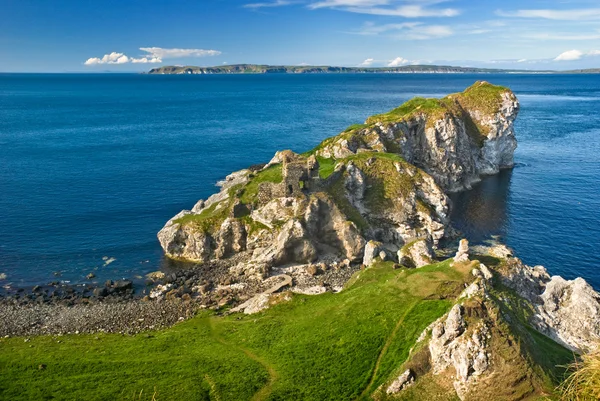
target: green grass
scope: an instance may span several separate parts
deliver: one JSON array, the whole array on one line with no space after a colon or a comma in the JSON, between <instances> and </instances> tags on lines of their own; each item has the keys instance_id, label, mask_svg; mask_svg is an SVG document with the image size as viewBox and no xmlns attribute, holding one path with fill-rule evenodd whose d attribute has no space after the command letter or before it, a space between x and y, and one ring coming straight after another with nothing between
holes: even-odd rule
<instances>
[{"instance_id":1,"label":"green grass","mask_svg":"<svg viewBox=\"0 0 600 401\"><path fill-rule=\"evenodd\" d=\"M320 178L325 179L327 178L334 172L335 166L337 163L335 159L331 158L317 157L317 158L319 165L319 174Z\"/></svg>"},{"instance_id":2,"label":"green grass","mask_svg":"<svg viewBox=\"0 0 600 401\"><path fill-rule=\"evenodd\" d=\"M276 164L271 166L266 169L259 172L255 175L245 187L241 196L240 197L241 202L247 204L251 204L255 202L258 191L259 185L264 182L278 183L282 183L282 168L281 164Z\"/></svg>"},{"instance_id":3,"label":"green grass","mask_svg":"<svg viewBox=\"0 0 600 401\"><path fill-rule=\"evenodd\" d=\"M341 293L314 296L294 295L290 301L281 303L259 314L219 316L205 312L165 330L130 336L115 334L48 336L33 337L29 342L19 338L0 339L0 399L13 400L35 399L70 400L182 400L368 400L374 393L386 399L378 390L396 376L403 367L418 336L429 324L447 312L470 277L470 264L451 266L451 259L418 269L393 269L392 262L380 262L373 267L356 273ZM537 395L530 392L531 368L518 361L531 354L542 370L553 369L567 357L565 350L546 337L530 331L524 322L526 306L515 306L503 311L512 317L511 330L520 334L513 326L525 327L525 334L515 337L500 325L492 343L495 353L515 362L505 366L506 373L497 379L502 385L503 399L514 394ZM402 395L401 399L457 399L452 391L426 375ZM507 386L513 374L524 379ZM548 380L544 387L552 389L555 380ZM414 352L408 364L418 360ZM413 370L425 363L422 357ZM500 286L497 293L506 294Z\"/></svg>"},{"instance_id":4,"label":"green grass","mask_svg":"<svg viewBox=\"0 0 600 401\"><path fill-rule=\"evenodd\" d=\"M372 116L367 119L367 124L384 123L393 123L402 121L421 113L430 115L434 113L444 113L447 109L446 101L442 99L416 97L406 102L397 108L382 114Z\"/></svg>"},{"instance_id":5,"label":"green grass","mask_svg":"<svg viewBox=\"0 0 600 401\"><path fill-rule=\"evenodd\" d=\"M128 336L113 334L34 337L28 343L21 338L0 339L0 399L45 399L64 400L151 399L154 393L157 400L205 399L234 400L264 399L277 400L326 400L355 399L372 393L406 357L417 336L429 324L448 310L451 301L431 298L441 282L452 280L462 281L465 273L454 270L446 263L422 268L418 271L394 270L390 263L381 263L376 267L357 273L346 290L338 294L329 293L317 296L294 295L292 300L256 315L248 316L236 314L223 318L205 313L164 331ZM40 364L46 365L46 369L38 370Z\"/></svg>"}]
</instances>

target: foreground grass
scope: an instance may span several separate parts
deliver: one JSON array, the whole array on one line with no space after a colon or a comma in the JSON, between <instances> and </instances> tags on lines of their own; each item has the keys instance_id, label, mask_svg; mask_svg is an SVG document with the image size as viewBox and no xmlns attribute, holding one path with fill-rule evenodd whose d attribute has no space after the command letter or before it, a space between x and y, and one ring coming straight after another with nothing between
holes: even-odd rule
<instances>
[{"instance_id":1,"label":"foreground grass","mask_svg":"<svg viewBox=\"0 0 600 401\"><path fill-rule=\"evenodd\" d=\"M462 281L464 272L455 271L446 262L417 270L393 270L389 263L358 273L343 293L314 296L294 296L292 300L254 316L233 315L221 317L206 313L163 331L130 336L114 334L56 336L42 336L29 339L13 338L0 340L0 399L106 400L111 399L201 400L300 399L324 400L361 398L373 392L407 358L409 350L423 329L449 309L451 301L434 297L440 285Z\"/></svg>"}]
</instances>

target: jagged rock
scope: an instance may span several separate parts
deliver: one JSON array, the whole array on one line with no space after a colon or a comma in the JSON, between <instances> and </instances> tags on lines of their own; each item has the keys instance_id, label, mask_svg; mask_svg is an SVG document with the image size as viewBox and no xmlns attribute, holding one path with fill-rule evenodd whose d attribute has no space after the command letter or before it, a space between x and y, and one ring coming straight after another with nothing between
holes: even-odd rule
<instances>
[{"instance_id":1,"label":"jagged rock","mask_svg":"<svg viewBox=\"0 0 600 401\"><path fill-rule=\"evenodd\" d=\"M166 254L171 257L176 258L183 258L192 261L206 261L209 257L212 251L210 235L205 232L194 229L192 226L183 226L175 221L187 213L182 212L169 221L158 234L158 239Z\"/></svg>"},{"instance_id":2,"label":"jagged rock","mask_svg":"<svg viewBox=\"0 0 600 401\"><path fill-rule=\"evenodd\" d=\"M503 284L516 291L518 295L530 301L535 313L529 318L532 325L541 332L566 347L577 352L582 352L597 349L600 336L600 294L593 289L584 279L566 280L558 276L550 276L543 266L532 267L525 265L517 258L508 258L504 269L500 271Z\"/></svg>"},{"instance_id":3,"label":"jagged rock","mask_svg":"<svg viewBox=\"0 0 600 401\"><path fill-rule=\"evenodd\" d=\"M413 241L402 247L398 252L398 259L399 263L407 267L420 267L428 265L432 263L435 256L431 242L424 239L418 239L420 240Z\"/></svg>"},{"instance_id":4,"label":"jagged rock","mask_svg":"<svg viewBox=\"0 0 600 401\"><path fill-rule=\"evenodd\" d=\"M462 239L459 244L459 247L457 252L455 256L454 257L454 263L460 263L469 261L469 243L467 239Z\"/></svg>"},{"instance_id":5,"label":"jagged rock","mask_svg":"<svg viewBox=\"0 0 600 401\"><path fill-rule=\"evenodd\" d=\"M467 330L467 325L464 316L464 307L457 303L451 310L445 320L441 319L434 324L431 331L431 338L429 346L433 374L439 374L452 367L455 372L454 388L462 401L468 391L473 379L485 373L489 366L487 339L489 330L485 323L479 322L472 330Z\"/></svg>"},{"instance_id":6,"label":"jagged rock","mask_svg":"<svg viewBox=\"0 0 600 401\"><path fill-rule=\"evenodd\" d=\"M368 267L372 265L375 261L378 256L381 249L382 243L372 240L367 243L365 247L363 260L362 264Z\"/></svg>"},{"instance_id":7,"label":"jagged rock","mask_svg":"<svg viewBox=\"0 0 600 401\"><path fill-rule=\"evenodd\" d=\"M386 392L388 394L394 394L399 392L403 390L413 384L415 379L413 372L409 368L407 370L397 377L387 389Z\"/></svg>"},{"instance_id":8,"label":"jagged rock","mask_svg":"<svg viewBox=\"0 0 600 401\"><path fill-rule=\"evenodd\" d=\"M365 210L363 203L366 187L366 179L364 173L351 161L346 167L347 175L344 182L348 199L359 211L364 212Z\"/></svg>"},{"instance_id":9,"label":"jagged rock","mask_svg":"<svg viewBox=\"0 0 600 401\"><path fill-rule=\"evenodd\" d=\"M218 258L222 258L227 257L234 253L238 253L246 249L246 243L247 235L245 227L240 221L230 218L228 218L223 222L217 235L216 241L217 243L215 251L215 256Z\"/></svg>"},{"instance_id":10,"label":"jagged rock","mask_svg":"<svg viewBox=\"0 0 600 401\"><path fill-rule=\"evenodd\" d=\"M261 293L251 298L245 302L236 307L231 310L233 312L242 312L245 314L255 314L268 308L271 295L269 294Z\"/></svg>"}]
</instances>

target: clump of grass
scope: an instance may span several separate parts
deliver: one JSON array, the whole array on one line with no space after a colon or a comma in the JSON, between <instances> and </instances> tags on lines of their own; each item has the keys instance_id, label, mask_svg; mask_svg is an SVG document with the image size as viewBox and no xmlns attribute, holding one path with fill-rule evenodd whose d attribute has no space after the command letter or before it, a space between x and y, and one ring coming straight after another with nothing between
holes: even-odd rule
<instances>
[{"instance_id":1,"label":"clump of grass","mask_svg":"<svg viewBox=\"0 0 600 401\"><path fill-rule=\"evenodd\" d=\"M334 172L335 166L337 163L335 159L331 158L317 157L317 159L319 163L319 174L320 178L325 179L327 178Z\"/></svg>"},{"instance_id":2,"label":"clump of grass","mask_svg":"<svg viewBox=\"0 0 600 401\"><path fill-rule=\"evenodd\" d=\"M276 164L271 166L266 169L259 172L255 175L245 187L240 197L240 201L246 204L253 204L256 200L258 192L259 185L264 182L281 183L283 179L282 174L282 164Z\"/></svg>"},{"instance_id":3,"label":"clump of grass","mask_svg":"<svg viewBox=\"0 0 600 401\"><path fill-rule=\"evenodd\" d=\"M412 117L418 114L425 114L430 115L434 113L443 113L447 108L447 103L442 99L416 97L406 102L399 107L386 113L372 116L367 119L367 124L384 123L390 123L402 121Z\"/></svg>"},{"instance_id":4,"label":"clump of grass","mask_svg":"<svg viewBox=\"0 0 600 401\"><path fill-rule=\"evenodd\" d=\"M561 400L566 401L585 401L600 400L600 348L589 353L582 355L580 359L569 366L572 372L559 388L561 395Z\"/></svg>"}]
</instances>

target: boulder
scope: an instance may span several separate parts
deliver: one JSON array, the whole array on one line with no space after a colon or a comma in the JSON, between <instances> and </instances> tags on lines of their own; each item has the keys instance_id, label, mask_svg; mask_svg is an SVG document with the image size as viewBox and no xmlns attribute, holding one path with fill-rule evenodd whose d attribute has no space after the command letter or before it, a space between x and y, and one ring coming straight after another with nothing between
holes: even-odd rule
<instances>
[{"instance_id":1,"label":"boulder","mask_svg":"<svg viewBox=\"0 0 600 401\"><path fill-rule=\"evenodd\" d=\"M467 239L462 239L459 244L459 247L457 252L454 257L454 263L461 263L468 262L469 260L469 243Z\"/></svg>"},{"instance_id":2,"label":"boulder","mask_svg":"<svg viewBox=\"0 0 600 401\"><path fill-rule=\"evenodd\" d=\"M395 394L403 390L413 384L415 379L413 372L409 369L407 369L393 381L386 391L387 394Z\"/></svg>"},{"instance_id":3,"label":"boulder","mask_svg":"<svg viewBox=\"0 0 600 401\"><path fill-rule=\"evenodd\" d=\"M398 260L401 265L412 268L417 267L417 268L431 264L433 261L435 256L431 241L424 239L418 239L407 244L398 251Z\"/></svg>"},{"instance_id":4,"label":"boulder","mask_svg":"<svg viewBox=\"0 0 600 401\"><path fill-rule=\"evenodd\" d=\"M367 267L371 266L376 260L379 254L382 249L382 243L376 241L370 240L366 245L364 249L364 253L363 260L362 264Z\"/></svg>"}]
</instances>

